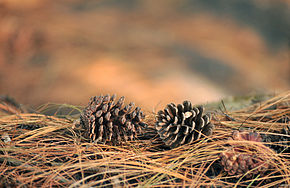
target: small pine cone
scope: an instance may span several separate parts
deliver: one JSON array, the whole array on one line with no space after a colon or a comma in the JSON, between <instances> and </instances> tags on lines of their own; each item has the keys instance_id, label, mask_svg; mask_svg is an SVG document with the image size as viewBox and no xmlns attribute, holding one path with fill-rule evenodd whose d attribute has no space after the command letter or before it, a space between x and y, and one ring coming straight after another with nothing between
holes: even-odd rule
<instances>
[{"instance_id":1,"label":"small pine cone","mask_svg":"<svg viewBox=\"0 0 290 188\"><path fill-rule=\"evenodd\" d=\"M242 175L251 170L255 168L257 168L247 175L247 177L251 177L253 175L262 174L267 170L270 168L269 164L265 163L266 157L262 157L262 155L255 155L257 154L261 154L262 152L266 153L266 151L270 151L267 147L262 145L260 151L256 151L254 146L252 149L240 144L231 144L232 146L233 147L226 151L220 154L221 164L224 170L225 171L230 175ZM230 140L244 141L261 142L262 140L260 134L252 132L244 132L234 131Z\"/></svg>"},{"instance_id":2,"label":"small pine cone","mask_svg":"<svg viewBox=\"0 0 290 188\"><path fill-rule=\"evenodd\" d=\"M237 131L233 131L232 134L232 138L229 139L233 140L237 140L244 141L242 140L248 141L261 142L262 140L261 135L259 133L255 132L251 132Z\"/></svg>"},{"instance_id":3,"label":"small pine cone","mask_svg":"<svg viewBox=\"0 0 290 188\"><path fill-rule=\"evenodd\" d=\"M134 108L134 103L131 103L123 107L124 103L124 97L122 97L117 101L115 101L117 95L106 95L104 96L96 96L91 98L88 105L83 111L80 117L80 123L83 128L88 131L84 136L89 138L95 142L106 143L110 142L114 145L120 144L122 141L133 140L136 136L142 132L142 129L148 126L142 121L145 117L143 113L139 107Z\"/></svg>"},{"instance_id":4,"label":"small pine cone","mask_svg":"<svg viewBox=\"0 0 290 188\"><path fill-rule=\"evenodd\" d=\"M268 146L274 150L278 153L290 153L290 128L289 124L288 126L284 128L280 131L273 132L278 134L264 134L262 135L263 139L263 141L268 143L270 143L266 145Z\"/></svg>"},{"instance_id":5,"label":"small pine cone","mask_svg":"<svg viewBox=\"0 0 290 188\"><path fill-rule=\"evenodd\" d=\"M203 135L208 136L212 134L214 127L210 122L210 116L207 114L203 115L204 108L201 106L193 107L190 101L184 101L183 104L176 105L172 103L167 105L165 109L158 112L157 119L157 123L156 121L155 127L160 137L166 145L172 148L178 147L183 144L191 143L194 141L199 139Z\"/></svg>"},{"instance_id":6,"label":"small pine cone","mask_svg":"<svg viewBox=\"0 0 290 188\"><path fill-rule=\"evenodd\" d=\"M254 169L254 168L258 167L258 168L252 171L249 175L249 176L256 175L260 173L264 173L269 167L269 165L265 163L263 159L254 155L247 154L245 153L235 152L234 149L222 153L220 157L221 157L221 164L226 172L230 175L240 175L244 174L250 170Z\"/></svg>"}]
</instances>

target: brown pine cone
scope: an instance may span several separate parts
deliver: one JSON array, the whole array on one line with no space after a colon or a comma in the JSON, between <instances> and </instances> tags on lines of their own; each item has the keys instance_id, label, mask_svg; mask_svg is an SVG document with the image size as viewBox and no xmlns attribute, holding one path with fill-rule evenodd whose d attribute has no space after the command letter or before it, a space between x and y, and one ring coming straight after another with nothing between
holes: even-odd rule
<instances>
[{"instance_id":1,"label":"brown pine cone","mask_svg":"<svg viewBox=\"0 0 290 188\"><path fill-rule=\"evenodd\" d=\"M224 170L230 175L242 175L251 170L255 169L248 174L247 177L251 177L253 175L262 174L270 168L269 164L265 162L267 157L266 156L267 152L271 152L270 149L263 145L259 145L260 149L258 151L256 147L251 147L244 143L237 144L231 143L231 148L220 155L221 160L221 164ZM252 132L244 132L234 131L231 140L244 141L261 142L262 140L260 134Z\"/></svg>"},{"instance_id":2,"label":"brown pine cone","mask_svg":"<svg viewBox=\"0 0 290 188\"><path fill-rule=\"evenodd\" d=\"M210 115L203 115L204 108L201 106L193 107L190 101L184 101L183 104L176 105L172 103L167 105L165 109L158 112L157 119L157 123L156 121L155 127L160 137L167 146L174 148L183 144L187 144L199 139L203 135L207 136L211 135L214 127L210 122Z\"/></svg>"},{"instance_id":3,"label":"brown pine cone","mask_svg":"<svg viewBox=\"0 0 290 188\"><path fill-rule=\"evenodd\" d=\"M83 135L95 142L106 143L110 142L114 145L120 144L122 141L133 140L142 132L142 129L148 126L142 121L145 117L143 113L139 107L134 108L134 103L131 103L123 107L124 103L124 97L122 97L117 101L115 102L116 96L115 94L110 97L110 95L92 97L87 107L83 111L80 117L80 124L87 132Z\"/></svg>"}]
</instances>

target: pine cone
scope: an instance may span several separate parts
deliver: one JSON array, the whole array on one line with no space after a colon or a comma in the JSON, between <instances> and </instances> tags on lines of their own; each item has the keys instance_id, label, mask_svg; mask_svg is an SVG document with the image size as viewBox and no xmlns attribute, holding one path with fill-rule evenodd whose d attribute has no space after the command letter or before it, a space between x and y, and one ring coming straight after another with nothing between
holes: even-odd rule
<instances>
[{"instance_id":1,"label":"pine cone","mask_svg":"<svg viewBox=\"0 0 290 188\"><path fill-rule=\"evenodd\" d=\"M131 103L123 107L124 103L124 97L122 97L115 103L116 96L115 94L110 97L110 95L92 97L87 107L83 111L80 118L80 123L83 128L88 131L84 136L89 138L95 142L105 143L109 142L114 145L119 144L123 141L132 140L139 134L143 131L141 130L147 126L142 120L146 117L138 106L134 110L134 103Z\"/></svg>"},{"instance_id":2,"label":"pine cone","mask_svg":"<svg viewBox=\"0 0 290 188\"><path fill-rule=\"evenodd\" d=\"M157 123L156 121L155 127L160 137L167 146L174 148L183 144L191 143L199 138L203 135L207 136L211 135L214 127L210 122L210 115L203 115L204 108L201 106L193 107L190 101L184 101L183 104L176 105L172 103L167 105L165 109L158 112L157 119Z\"/></svg>"},{"instance_id":3,"label":"pine cone","mask_svg":"<svg viewBox=\"0 0 290 188\"><path fill-rule=\"evenodd\" d=\"M264 143L265 142L271 143L266 145L268 146L274 150L278 153L290 153L290 127L288 124L288 126L284 128L280 131L275 131L273 132L278 134L264 134L262 135Z\"/></svg>"},{"instance_id":4,"label":"pine cone","mask_svg":"<svg viewBox=\"0 0 290 188\"><path fill-rule=\"evenodd\" d=\"M262 174L270 168L269 164L265 163L266 155L264 156L261 154L263 153L267 154L267 150L271 152L267 147L262 145L258 152L255 147L249 147L245 144L241 143L242 144L231 144L232 148L220 154L221 164L226 172L230 175L240 175L244 174L250 170L257 168L247 175L247 177L251 177L253 175ZM230 140L248 141L259 142L263 141L260 134L252 132L244 132L234 131L232 137Z\"/></svg>"}]
</instances>

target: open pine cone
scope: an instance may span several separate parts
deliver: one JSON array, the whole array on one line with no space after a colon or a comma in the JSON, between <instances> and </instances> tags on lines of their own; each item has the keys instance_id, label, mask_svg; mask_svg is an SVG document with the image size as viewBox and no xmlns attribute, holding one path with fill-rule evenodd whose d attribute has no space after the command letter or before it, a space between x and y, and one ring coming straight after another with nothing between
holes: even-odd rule
<instances>
[{"instance_id":1,"label":"open pine cone","mask_svg":"<svg viewBox=\"0 0 290 188\"><path fill-rule=\"evenodd\" d=\"M147 126L142 120L143 120L145 116L139 107L134 108L134 103L131 103L123 107L124 103L124 97L122 97L117 101L115 101L116 95L107 95L103 96L96 96L91 98L89 104L83 111L80 117L80 124L87 132L83 135L95 142L105 143L109 142L115 145L119 144L123 141L132 140L139 134L141 133L143 128Z\"/></svg>"},{"instance_id":2,"label":"open pine cone","mask_svg":"<svg viewBox=\"0 0 290 188\"><path fill-rule=\"evenodd\" d=\"M167 105L165 109L158 112L157 119L157 123L156 121L155 127L160 137L166 145L172 148L185 144L190 143L198 139L203 135L207 136L211 135L214 127L210 122L210 117L208 114L206 115L203 114L204 108L201 106L193 107L190 101L184 101L183 104L176 105L172 103Z\"/></svg>"},{"instance_id":3,"label":"open pine cone","mask_svg":"<svg viewBox=\"0 0 290 188\"><path fill-rule=\"evenodd\" d=\"M267 152L271 154L271 150L262 144L260 145L252 146L245 143L241 143L237 144L231 143L231 148L223 152L220 156L221 160L221 164L224 170L230 175L242 175L253 169L256 169L249 173L246 177L250 177L254 175L262 174L270 168L269 164L265 162L267 159ZM261 143L262 139L260 134L252 132L234 131L230 140L239 141L250 141L254 142Z\"/></svg>"}]
</instances>

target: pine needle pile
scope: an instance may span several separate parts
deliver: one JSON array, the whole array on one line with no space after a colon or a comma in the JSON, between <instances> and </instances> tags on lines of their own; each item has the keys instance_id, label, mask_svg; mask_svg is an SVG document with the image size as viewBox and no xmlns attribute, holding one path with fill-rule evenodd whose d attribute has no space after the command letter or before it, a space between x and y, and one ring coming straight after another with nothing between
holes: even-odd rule
<instances>
[{"instance_id":1,"label":"pine needle pile","mask_svg":"<svg viewBox=\"0 0 290 188\"><path fill-rule=\"evenodd\" d=\"M213 113L211 122L216 126L212 135L201 137L197 142L184 144L173 149L161 147L164 142L156 142L159 138L158 133L153 131L147 136L128 141L121 145L113 145L89 142L82 136L83 128L77 125L75 115L59 116L55 114L50 116L39 113L19 113L15 114L1 113L0 120L0 159L1 163L0 172L0 186L39 187L114 187L121 186L132 187L136 186L145 187L198 187L202 186L207 187L277 187L290 185L290 170L289 135L290 99L290 91L276 96L268 100L237 111L217 111ZM228 168L223 165L232 163L242 166L235 158L241 155L251 157L253 161L263 159L261 163L255 163L253 169L230 167L236 171L229 172ZM148 113L144 121L148 126L148 130L154 130L156 118L154 113ZM242 131L243 135L236 137L232 135ZM80 112L84 109L76 107L70 107ZM221 156L229 156L225 159Z\"/></svg>"}]
</instances>

